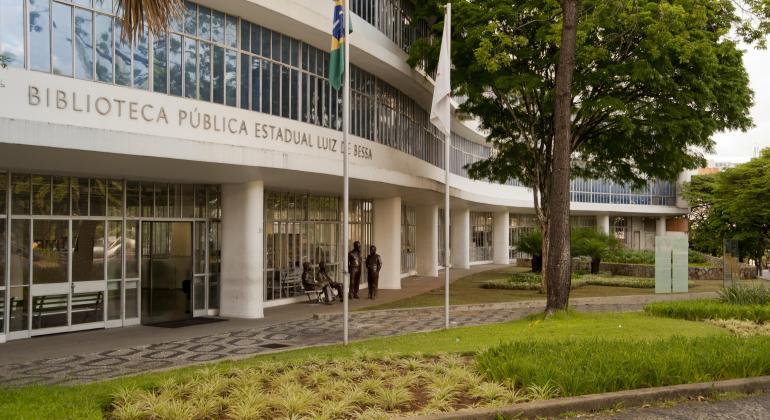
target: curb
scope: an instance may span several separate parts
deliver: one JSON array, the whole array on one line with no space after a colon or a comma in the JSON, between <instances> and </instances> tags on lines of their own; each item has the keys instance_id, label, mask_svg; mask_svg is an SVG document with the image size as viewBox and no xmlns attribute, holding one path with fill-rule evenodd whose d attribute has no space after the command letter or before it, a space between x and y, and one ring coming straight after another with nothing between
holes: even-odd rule
<instances>
[{"instance_id":1,"label":"curb","mask_svg":"<svg viewBox=\"0 0 770 420\"><path fill-rule=\"evenodd\" d=\"M568 412L591 412L613 407L621 403L624 408L638 407L644 404L659 401L701 396L708 396L724 392L753 393L770 390L770 376L759 377L661 387L589 395L518 404L500 408L472 410L426 416L408 417L413 420L428 420L451 419L473 420L490 419L501 416L505 418L527 418L556 417Z\"/></svg>"},{"instance_id":2,"label":"curb","mask_svg":"<svg viewBox=\"0 0 770 420\"><path fill-rule=\"evenodd\" d=\"M582 307L592 307L606 305L644 305L654 302L705 299L709 299L718 297L717 292L698 292L700 293L651 295L639 295L617 296L610 300L605 298L578 298L570 300L570 308L575 309ZM532 300L483 304L451 305L449 311L507 310L516 309L544 309L546 301L542 300ZM431 307L401 308L393 309L371 310L364 309L351 312L351 315L386 315L396 313L412 313L416 314L433 311L443 311L444 306L435 306ZM313 313L313 319L327 319L342 316L342 313Z\"/></svg>"}]
</instances>

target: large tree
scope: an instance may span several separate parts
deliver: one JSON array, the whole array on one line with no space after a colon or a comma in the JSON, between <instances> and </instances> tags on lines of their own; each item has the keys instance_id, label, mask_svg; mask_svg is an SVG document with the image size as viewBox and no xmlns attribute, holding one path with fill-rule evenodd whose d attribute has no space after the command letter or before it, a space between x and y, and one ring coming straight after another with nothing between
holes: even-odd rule
<instances>
[{"instance_id":1,"label":"large tree","mask_svg":"<svg viewBox=\"0 0 770 420\"><path fill-rule=\"evenodd\" d=\"M753 124L748 114L753 101L737 40L730 37L731 32L756 40L764 29L741 20L741 12L731 0L582 0L579 9L569 115L569 177L605 178L641 187L650 179L675 180L681 171L703 165L703 153L712 151L714 133L725 130L746 130ZM549 260L549 220L555 171L564 181L563 160L556 157L557 141L554 120L558 95L556 88L566 9L558 0L453 0L453 85L456 95L464 100L459 112L477 118L496 152L491 158L470 166L472 176L503 182L514 179L531 188L536 213L544 236L543 261L556 261L568 267L557 267L567 273L569 263L561 256ZM411 50L411 62L425 64L430 71L436 63L437 36L418 41ZM554 303L557 308L566 306L570 284L553 277L545 264L547 289L559 289ZM438 16L438 0L417 6L422 17ZM568 214L560 207L560 232ZM443 23L437 22L433 27L437 34Z\"/></svg>"},{"instance_id":2,"label":"large tree","mask_svg":"<svg viewBox=\"0 0 770 420\"><path fill-rule=\"evenodd\" d=\"M685 186L685 195L691 207L690 222L690 236L693 247L701 251L716 254L721 253L724 239L738 241L739 258L752 258L758 263L770 245L770 167L770 149L765 149L760 156L746 163L719 173L692 177L692 181Z\"/></svg>"}]
</instances>

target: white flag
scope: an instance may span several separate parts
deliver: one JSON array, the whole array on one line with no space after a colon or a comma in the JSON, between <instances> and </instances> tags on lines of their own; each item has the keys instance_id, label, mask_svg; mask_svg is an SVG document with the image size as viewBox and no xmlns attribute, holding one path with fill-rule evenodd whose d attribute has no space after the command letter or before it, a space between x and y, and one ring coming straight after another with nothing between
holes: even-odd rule
<instances>
[{"instance_id":1,"label":"white flag","mask_svg":"<svg viewBox=\"0 0 770 420\"><path fill-rule=\"evenodd\" d=\"M451 63L450 47L451 35L451 13L448 8L445 22L437 73L430 117L430 122L438 128L444 135L449 136L451 129L451 83L450 79Z\"/></svg>"}]
</instances>

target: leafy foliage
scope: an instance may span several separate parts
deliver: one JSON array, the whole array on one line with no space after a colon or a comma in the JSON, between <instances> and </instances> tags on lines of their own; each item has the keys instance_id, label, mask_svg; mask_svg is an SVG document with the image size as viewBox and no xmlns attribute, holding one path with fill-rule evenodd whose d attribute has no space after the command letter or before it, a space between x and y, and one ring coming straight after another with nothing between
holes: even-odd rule
<instances>
[{"instance_id":1,"label":"leafy foliage","mask_svg":"<svg viewBox=\"0 0 770 420\"><path fill-rule=\"evenodd\" d=\"M577 60L573 83L573 174L590 177L605 177L642 186L648 178L675 179L682 169L698 167L705 162L695 148L711 151L714 132L732 129L746 129L752 125L748 112L752 104L752 95L737 43L728 36L732 28L742 23L739 10L728 0L679 0L672 3L655 0L585 0L578 30ZM561 28L561 5L554 0L488 0L483 2L453 1L453 79L456 95L466 99L459 111L479 118L498 154L471 167L473 176L501 181L515 179L547 193L553 138L553 91ZM411 63L427 62L429 70L436 67L439 36L417 42L411 52ZM422 16L440 16L437 1L418 2ZM435 24L435 35L441 34L442 22Z\"/></svg>"},{"instance_id":2,"label":"leafy foliage","mask_svg":"<svg viewBox=\"0 0 770 420\"><path fill-rule=\"evenodd\" d=\"M632 340L628 341L603 339L583 340L570 339L553 342L521 340L503 344L488 350L476 357L477 366L488 379L496 381L509 381L520 387L554 387L563 397L687 383L770 375L770 341L763 337L745 339L724 335L704 338L690 338L676 337L664 340L643 341Z\"/></svg>"},{"instance_id":3,"label":"leafy foliage","mask_svg":"<svg viewBox=\"0 0 770 420\"><path fill-rule=\"evenodd\" d=\"M770 208L767 204L770 200L770 149L765 149L760 156L746 163L719 173L693 177L690 183L685 185L685 195L691 208L690 221L690 236L693 247L706 253L721 254L724 239L739 240L739 257L760 258L770 245Z\"/></svg>"},{"instance_id":4,"label":"leafy foliage","mask_svg":"<svg viewBox=\"0 0 770 420\"><path fill-rule=\"evenodd\" d=\"M0 54L0 68L4 68L3 69L7 68L9 60L9 58L4 55Z\"/></svg>"}]
</instances>

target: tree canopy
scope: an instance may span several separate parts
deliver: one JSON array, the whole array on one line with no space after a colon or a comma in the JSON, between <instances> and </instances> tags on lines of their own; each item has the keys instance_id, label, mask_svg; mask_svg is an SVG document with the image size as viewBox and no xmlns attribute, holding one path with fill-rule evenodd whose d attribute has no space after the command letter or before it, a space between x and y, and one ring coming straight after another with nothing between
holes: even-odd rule
<instances>
[{"instance_id":1,"label":"tree canopy","mask_svg":"<svg viewBox=\"0 0 770 420\"><path fill-rule=\"evenodd\" d=\"M717 254L721 253L724 239L739 240L739 256L758 259L770 246L770 170L770 149L765 149L758 158L719 173L696 176L685 187L685 196L691 205L690 226L690 240L695 249L708 253Z\"/></svg>"},{"instance_id":2,"label":"tree canopy","mask_svg":"<svg viewBox=\"0 0 770 420\"><path fill-rule=\"evenodd\" d=\"M583 0L578 33L576 67L573 83L573 175L606 178L641 185L650 178L675 179L682 170L703 165L702 153L712 151L714 132L746 129L753 125L748 113L754 99L736 40L730 37L731 30L745 26L734 3L728 0ZM498 152L494 157L471 166L473 176L501 181L513 178L546 192L553 136L554 80L559 51L561 9L557 0L454 0L453 5L453 83L457 96L465 100L459 111L478 118ZM413 64L425 59L430 70L437 56L435 39L418 41L411 51ZM426 4L420 9L423 14L435 13L436 4Z\"/></svg>"}]
</instances>

